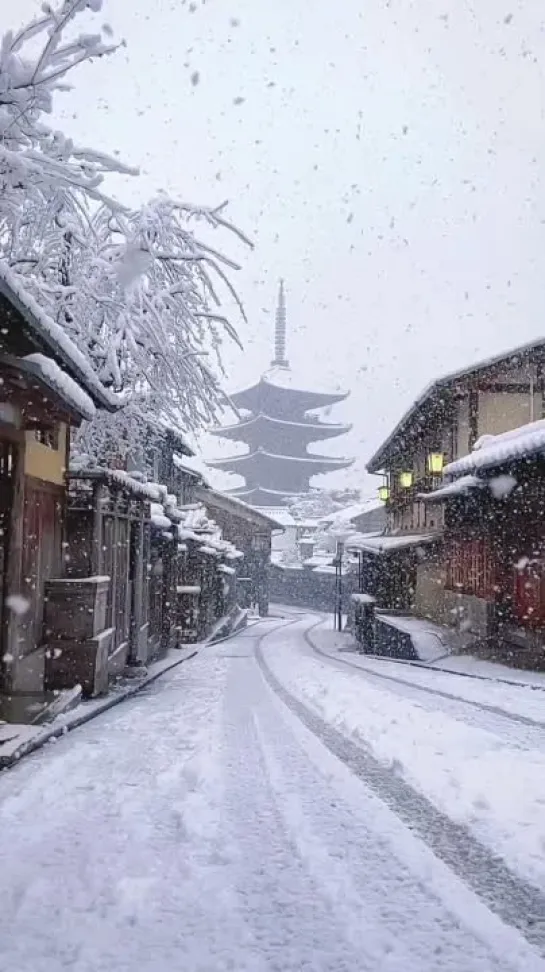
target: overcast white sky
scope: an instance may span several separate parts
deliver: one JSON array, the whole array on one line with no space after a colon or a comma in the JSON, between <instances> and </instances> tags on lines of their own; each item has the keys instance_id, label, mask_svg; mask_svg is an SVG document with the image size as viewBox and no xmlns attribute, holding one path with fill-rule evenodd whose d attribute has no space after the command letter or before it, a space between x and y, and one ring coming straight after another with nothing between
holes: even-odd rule
<instances>
[{"instance_id":1,"label":"overcast white sky","mask_svg":"<svg viewBox=\"0 0 545 972\"><path fill-rule=\"evenodd\" d=\"M544 333L545 303L545 8L542 0L339 0L197 0L193 5L173 0L105 0L102 16L128 44L119 54L74 73L75 89L62 100L62 128L74 138L141 166L142 176L117 189L137 201L162 188L181 198L213 203L229 198L232 218L256 241L254 253L226 244L244 263L235 280L250 320L239 328L246 351L228 351L229 390L243 385L265 368L270 360L277 278L284 276L288 292L289 358L315 383L351 388L351 397L333 413L354 423L353 433L323 449L358 457L354 469L328 477L331 484L374 486L363 476L364 463L423 386L441 373ZM3 24L16 26L40 9L37 0L2 0Z\"/></svg>"}]
</instances>

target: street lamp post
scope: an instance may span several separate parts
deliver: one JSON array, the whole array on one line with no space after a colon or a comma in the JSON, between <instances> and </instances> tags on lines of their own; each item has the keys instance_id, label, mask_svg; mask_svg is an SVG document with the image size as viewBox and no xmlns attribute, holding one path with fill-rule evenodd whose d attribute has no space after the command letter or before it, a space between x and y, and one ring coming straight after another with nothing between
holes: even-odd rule
<instances>
[{"instance_id":1,"label":"street lamp post","mask_svg":"<svg viewBox=\"0 0 545 972\"><path fill-rule=\"evenodd\" d=\"M342 631L342 611L343 589L343 583L342 568L344 548L344 542L340 541L337 541L337 551L335 564L336 568L336 622L335 626L337 631Z\"/></svg>"},{"instance_id":2,"label":"street lamp post","mask_svg":"<svg viewBox=\"0 0 545 972\"><path fill-rule=\"evenodd\" d=\"M331 531L336 540L335 575L335 595L334 618L334 629L342 631L343 588L343 557L346 542L349 536L355 531L351 528L346 530L339 529Z\"/></svg>"}]
</instances>

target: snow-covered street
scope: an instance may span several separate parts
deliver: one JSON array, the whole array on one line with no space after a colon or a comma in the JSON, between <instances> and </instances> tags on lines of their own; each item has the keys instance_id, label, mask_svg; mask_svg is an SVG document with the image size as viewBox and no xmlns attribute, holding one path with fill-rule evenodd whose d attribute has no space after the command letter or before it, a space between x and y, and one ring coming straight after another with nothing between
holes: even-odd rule
<instances>
[{"instance_id":1,"label":"snow-covered street","mask_svg":"<svg viewBox=\"0 0 545 972\"><path fill-rule=\"evenodd\" d=\"M545 694L362 659L360 672L331 656L331 643L313 615L286 609L284 618L270 617L222 644L210 646L133 698L0 775L0 968L28 972L153 972L289 972L308 969L314 972L480 972L545 969Z\"/></svg>"}]
</instances>

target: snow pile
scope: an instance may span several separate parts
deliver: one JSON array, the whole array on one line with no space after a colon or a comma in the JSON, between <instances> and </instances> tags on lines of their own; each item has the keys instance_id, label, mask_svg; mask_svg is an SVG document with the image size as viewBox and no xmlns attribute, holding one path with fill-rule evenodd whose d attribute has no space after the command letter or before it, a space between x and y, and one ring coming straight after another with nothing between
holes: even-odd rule
<instances>
[{"instance_id":1,"label":"snow pile","mask_svg":"<svg viewBox=\"0 0 545 972\"><path fill-rule=\"evenodd\" d=\"M446 466L444 471L446 475L454 477L493 467L534 455L545 453L545 419L541 419L501 434L481 437L474 449L470 454Z\"/></svg>"},{"instance_id":2,"label":"snow pile","mask_svg":"<svg viewBox=\"0 0 545 972\"><path fill-rule=\"evenodd\" d=\"M373 596L366 593L353 593L351 596L351 601L356 604L360 604L371 605L376 603L376 598Z\"/></svg>"},{"instance_id":3,"label":"snow pile","mask_svg":"<svg viewBox=\"0 0 545 972\"><path fill-rule=\"evenodd\" d=\"M391 615L381 612L379 617L381 621L409 635L416 654L420 660L432 662L449 653L449 646L445 638L445 630L439 626L420 618L404 616Z\"/></svg>"},{"instance_id":4,"label":"snow pile","mask_svg":"<svg viewBox=\"0 0 545 972\"><path fill-rule=\"evenodd\" d=\"M180 511L183 515L183 519L178 525L178 534L180 541L190 540L200 544L199 551L209 555L221 556L231 560L242 558L244 554L236 548L234 544L222 538L222 533L216 522L208 516L204 504L197 504Z\"/></svg>"},{"instance_id":5,"label":"snow pile","mask_svg":"<svg viewBox=\"0 0 545 972\"><path fill-rule=\"evenodd\" d=\"M405 534L393 535L382 535L370 534L370 535L354 533L350 537L347 544L349 549L377 555L420 546L431 543L435 538L434 534L414 535Z\"/></svg>"},{"instance_id":6,"label":"snow pile","mask_svg":"<svg viewBox=\"0 0 545 972\"><path fill-rule=\"evenodd\" d=\"M461 496L465 496L471 491L479 488L484 485L484 481L473 475L467 475L459 478L452 482L447 482L442 486L427 493L419 493L417 498L425 502L431 502Z\"/></svg>"},{"instance_id":7,"label":"snow pile","mask_svg":"<svg viewBox=\"0 0 545 972\"><path fill-rule=\"evenodd\" d=\"M165 514L163 505L159 503L152 503L150 510L150 519L153 526L164 531L170 531L172 527L172 522Z\"/></svg>"},{"instance_id":8,"label":"snow pile","mask_svg":"<svg viewBox=\"0 0 545 972\"><path fill-rule=\"evenodd\" d=\"M103 472L108 480L126 488L135 495L140 496L155 503L160 503L162 498L162 494L160 489L157 484L142 482L129 474L123 470L104 469L99 471Z\"/></svg>"}]
</instances>

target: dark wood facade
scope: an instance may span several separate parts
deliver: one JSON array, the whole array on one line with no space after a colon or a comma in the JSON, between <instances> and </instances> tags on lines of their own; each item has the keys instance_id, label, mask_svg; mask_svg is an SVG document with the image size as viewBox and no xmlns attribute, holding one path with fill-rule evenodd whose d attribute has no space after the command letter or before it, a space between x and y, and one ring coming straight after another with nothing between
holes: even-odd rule
<instances>
[{"instance_id":1,"label":"dark wood facade","mask_svg":"<svg viewBox=\"0 0 545 972\"><path fill-rule=\"evenodd\" d=\"M488 649L502 659L524 666L545 668L545 651L542 646L545 641L545 459L536 456L487 471L483 477L484 487L447 503L444 554L446 566L446 587L459 601L461 610L469 616L469 628L475 604L481 604L484 621L475 631L484 650ZM512 487L499 497L486 485L500 477L512 477Z\"/></svg>"},{"instance_id":2,"label":"dark wood facade","mask_svg":"<svg viewBox=\"0 0 545 972\"><path fill-rule=\"evenodd\" d=\"M10 719L9 705L12 698L43 694L45 658L44 637L44 591L48 582L63 575L66 563L63 545L66 507L66 480L71 428L92 417L96 407L115 410L117 404L86 367L76 349L55 322L42 313L24 289L24 281L3 265L0 274L0 687L2 711Z\"/></svg>"}]
</instances>

